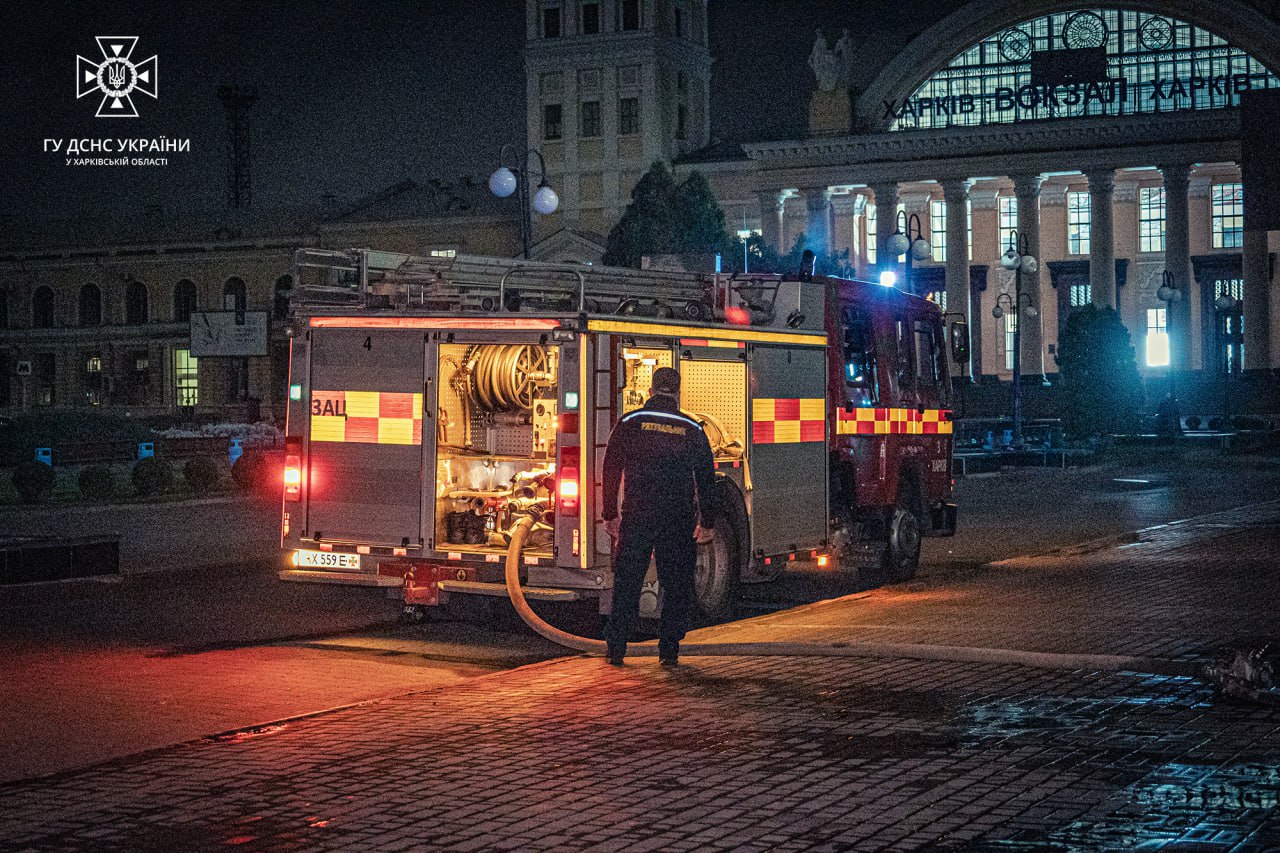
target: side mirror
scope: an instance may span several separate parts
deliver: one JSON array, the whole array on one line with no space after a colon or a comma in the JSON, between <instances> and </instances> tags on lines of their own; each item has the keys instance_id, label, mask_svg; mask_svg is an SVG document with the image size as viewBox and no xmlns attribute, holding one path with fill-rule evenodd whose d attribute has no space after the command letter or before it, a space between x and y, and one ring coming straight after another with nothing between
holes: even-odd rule
<instances>
[{"instance_id":1,"label":"side mirror","mask_svg":"<svg viewBox=\"0 0 1280 853\"><path fill-rule=\"evenodd\" d=\"M953 321L950 326L950 343L952 360L959 363L964 363L969 359L970 353L969 325L962 321Z\"/></svg>"}]
</instances>

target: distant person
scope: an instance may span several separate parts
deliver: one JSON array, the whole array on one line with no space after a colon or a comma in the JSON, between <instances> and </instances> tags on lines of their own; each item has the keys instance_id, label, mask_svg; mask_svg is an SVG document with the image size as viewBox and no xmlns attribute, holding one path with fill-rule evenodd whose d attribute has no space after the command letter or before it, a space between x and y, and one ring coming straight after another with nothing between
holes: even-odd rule
<instances>
[{"instance_id":1,"label":"distant person","mask_svg":"<svg viewBox=\"0 0 1280 853\"><path fill-rule=\"evenodd\" d=\"M679 411L680 373L665 366L654 371L651 397L644 406L624 416L615 426L609 440L603 466L603 518L615 543L613 600L605 632L608 663L621 666L638 611L639 597L652 554L655 558L664 598L659 636L659 660L663 666L676 666L680 643L687 630L693 595L697 545L712 541L715 510L712 449L700 425ZM623 502L619 519L618 494L623 482Z\"/></svg>"}]
</instances>

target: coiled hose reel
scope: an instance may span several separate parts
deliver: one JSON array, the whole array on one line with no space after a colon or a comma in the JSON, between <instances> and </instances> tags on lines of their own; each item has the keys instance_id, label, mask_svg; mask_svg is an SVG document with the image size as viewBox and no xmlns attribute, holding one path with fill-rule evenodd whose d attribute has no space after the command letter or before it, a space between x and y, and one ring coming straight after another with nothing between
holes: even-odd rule
<instances>
[{"instance_id":1,"label":"coiled hose reel","mask_svg":"<svg viewBox=\"0 0 1280 853\"><path fill-rule=\"evenodd\" d=\"M481 410L492 413L526 410L533 406L537 389L552 382L550 357L544 347L531 344L479 344L469 349L463 361L467 368L467 386L470 398Z\"/></svg>"}]
</instances>

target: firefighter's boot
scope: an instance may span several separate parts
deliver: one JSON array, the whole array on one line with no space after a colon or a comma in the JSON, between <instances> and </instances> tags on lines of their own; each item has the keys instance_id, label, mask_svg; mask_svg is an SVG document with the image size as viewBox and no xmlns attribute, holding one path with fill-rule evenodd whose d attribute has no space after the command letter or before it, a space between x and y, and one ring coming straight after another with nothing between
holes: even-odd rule
<instances>
[{"instance_id":1,"label":"firefighter's boot","mask_svg":"<svg viewBox=\"0 0 1280 853\"><path fill-rule=\"evenodd\" d=\"M607 650L606 659L609 664L615 666L623 666L626 647L626 643L618 643L610 642L607 646Z\"/></svg>"},{"instance_id":2,"label":"firefighter's boot","mask_svg":"<svg viewBox=\"0 0 1280 853\"><path fill-rule=\"evenodd\" d=\"M678 666L679 643L672 641L659 641L659 663L664 667L674 667Z\"/></svg>"}]
</instances>

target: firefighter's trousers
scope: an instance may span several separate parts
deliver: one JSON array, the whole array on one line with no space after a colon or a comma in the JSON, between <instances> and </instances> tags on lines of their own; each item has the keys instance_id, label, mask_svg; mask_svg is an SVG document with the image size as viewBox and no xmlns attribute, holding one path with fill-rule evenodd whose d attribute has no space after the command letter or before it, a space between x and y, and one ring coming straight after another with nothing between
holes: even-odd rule
<instances>
[{"instance_id":1,"label":"firefighter's trousers","mask_svg":"<svg viewBox=\"0 0 1280 853\"><path fill-rule=\"evenodd\" d=\"M605 629L605 639L611 643L624 643L629 640L638 612L639 598L652 553L655 557L659 582L663 591L663 600L659 638L666 643L681 641L687 631L694 590L693 582L696 558L696 543L693 537L694 525L692 519L677 521L661 518L634 517L623 515L614 560L614 583L611 613Z\"/></svg>"}]
</instances>

